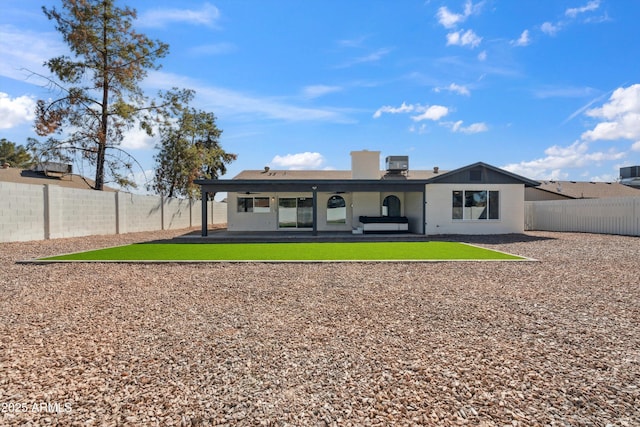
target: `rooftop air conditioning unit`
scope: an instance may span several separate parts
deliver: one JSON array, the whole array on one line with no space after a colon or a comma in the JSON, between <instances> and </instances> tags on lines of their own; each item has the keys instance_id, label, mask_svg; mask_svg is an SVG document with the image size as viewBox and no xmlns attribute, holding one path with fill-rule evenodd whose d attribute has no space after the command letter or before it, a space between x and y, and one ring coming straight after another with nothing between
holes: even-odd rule
<instances>
[{"instance_id":1,"label":"rooftop air conditioning unit","mask_svg":"<svg viewBox=\"0 0 640 427\"><path fill-rule=\"evenodd\" d=\"M622 179L629 178L635 178L640 177L640 166L631 166L629 167L624 167L620 168L620 176Z\"/></svg>"},{"instance_id":2,"label":"rooftop air conditioning unit","mask_svg":"<svg viewBox=\"0 0 640 427\"><path fill-rule=\"evenodd\" d=\"M640 166L631 166L629 167L624 167L620 168L620 179L621 177L620 183L631 187L640 188Z\"/></svg>"},{"instance_id":3,"label":"rooftop air conditioning unit","mask_svg":"<svg viewBox=\"0 0 640 427\"><path fill-rule=\"evenodd\" d=\"M47 176L55 176L60 177L72 173L72 165L63 163L55 162L41 162L36 165L35 171L40 172Z\"/></svg>"},{"instance_id":4,"label":"rooftop air conditioning unit","mask_svg":"<svg viewBox=\"0 0 640 427\"><path fill-rule=\"evenodd\" d=\"M386 167L386 171L398 173L399 172L404 172L408 171L409 167L409 160L408 156L387 156L385 160Z\"/></svg>"}]
</instances>

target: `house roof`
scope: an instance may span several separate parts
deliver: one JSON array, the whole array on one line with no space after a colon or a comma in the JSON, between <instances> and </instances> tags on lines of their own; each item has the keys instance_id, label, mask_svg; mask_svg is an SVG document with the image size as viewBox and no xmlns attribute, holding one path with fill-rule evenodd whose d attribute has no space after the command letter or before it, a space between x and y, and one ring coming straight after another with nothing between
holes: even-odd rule
<instances>
[{"instance_id":1,"label":"house roof","mask_svg":"<svg viewBox=\"0 0 640 427\"><path fill-rule=\"evenodd\" d=\"M68 174L61 177L49 177L40 172L9 167L11 168L0 168L0 182L8 182L25 184L40 185L48 184L71 188L84 189L93 189L94 181L77 174ZM116 191L115 189L105 186L103 191Z\"/></svg>"},{"instance_id":2,"label":"house roof","mask_svg":"<svg viewBox=\"0 0 640 427\"><path fill-rule=\"evenodd\" d=\"M519 183L523 184L527 187L536 187L540 185L540 182L533 180L527 178L499 168L483 162L476 162L476 163L447 172L431 178L429 183L471 183L475 182L482 183L499 183L504 184L515 183Z\"/></svg>"},{"instance_id":3,"label":"house roof","mask_svg":"<svg viewBox=\"0 0 640 427\"><path fill-rule=\"evenodd\" d=\"M232 191L238 192L297 191L327 191L331 192L350 191L410 191L423 192L425 184L438 183L492 183L509 184L516 183L528 186L536 186L540 183L484 163L480 162L449 172L419 171L409 171L407 175L391 174L381 171L379 179L351 179L351 171L308 171L255 170L243 171L232 180L196 180L195 183L202 186L203 191L209 192ZM470 171L479 172L480 180L476 181L470 180Z\"/></svg>"},{"instance_id":4,"label":"house roof","mask_svg":"<svg viewBox=\"0 0 640 427\"><path fill-rule=\"evenodd\" d=\"M237 180L245 180L249 179L256 180L298 180L303 179L328 180L352 180L352 170L277 170L264 170L246 170L241 172L232 179ZM416 170L417 171L410 170L406 175L390 174L385 171L380 171L379 179L389 179L420 180L429 179L439 174L432 171ZM441 174L445 172L438 172Z\"/></svg>"},{"instance_id":5,"label":"house roof","mask_svg":"<svg viewBox=\"0 0 640 427\"><path fill-rule=\"evenodd\" d=\"M640 190L617 182L595 182L573 181L542 181L537 189L575 199L584 198L599 198L622 197L636 197L640 196Z\"/></svg>"}]
</instances>

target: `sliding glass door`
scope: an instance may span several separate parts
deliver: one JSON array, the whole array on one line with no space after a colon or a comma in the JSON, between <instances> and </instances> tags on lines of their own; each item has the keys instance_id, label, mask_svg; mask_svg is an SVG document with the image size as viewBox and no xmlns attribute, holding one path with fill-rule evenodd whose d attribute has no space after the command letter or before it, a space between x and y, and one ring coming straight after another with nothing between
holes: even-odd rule
<instances>
[{"instance_id":1,"label":"sliding glass door","mask_svg":"<svg viewBox=\"0 0 640 427\"><path fill-rule=\"evenodd\" d=\"M295 198L279 198L278 209L278 214L279 228L313 228L313 197L297 197Z\"/></svg>"}]
</instances>

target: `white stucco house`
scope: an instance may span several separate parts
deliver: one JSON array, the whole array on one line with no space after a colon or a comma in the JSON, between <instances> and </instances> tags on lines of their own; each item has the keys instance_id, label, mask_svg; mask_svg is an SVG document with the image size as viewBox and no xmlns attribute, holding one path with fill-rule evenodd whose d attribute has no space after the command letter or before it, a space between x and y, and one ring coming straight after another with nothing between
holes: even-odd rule
<instances>
[{"instance_id":1,"label":"white stucco house","mask_svg":"<svg viewBox=\"0 0 640 427\"><path fill-rule=\"evenodd\" d=\"M270 231L287 232L308 231L317 232L340 231L357 233L382 232L405 232L428 235L447 234L497 234L520 233L524 232L524 187L535 187L541 183L481 162L443 173L436 168L429 171L410 171L407 156L390 156L385 159L386 170L380 171L380 151L351 151L351 170L343 171L248 170L229 180L197 180L205 199L209 193L227 192L227 230L232 231ZM202 234L207 235L207 217L203 210Z\"/></svg>"}]
</instances>

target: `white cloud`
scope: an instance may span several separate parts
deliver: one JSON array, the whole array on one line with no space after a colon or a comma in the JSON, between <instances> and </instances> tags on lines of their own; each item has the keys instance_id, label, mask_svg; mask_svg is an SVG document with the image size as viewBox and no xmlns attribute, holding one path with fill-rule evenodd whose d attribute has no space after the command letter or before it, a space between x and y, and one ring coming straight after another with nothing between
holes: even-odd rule
<instances>
[{"instance_id":1,"label":"white cloud","mask_svg":"<svg viewBox=\"0 0 640 427\"><path fill-rule=\"evenodd\" d=\"M566 168L578 168L593 164L624 159L627 153L612 149L605 151L590 151L590 142L600 140L615 140L622 139L634 141L630 147L631 151L640 151L640 84L635 84L625 88L619 88L613 91L608 101L598 108L587 109L602 98L597 98L573 114L570 119L583 112L586 116L603 120L592 129L583 133L580 140L566 147L555 145L545 150L546 157L530 161L507 165L505 169L536 179L561 179L566 175L562 170Z\"/></svg>"},{"instance_id":2,"label":"white cloud","mask_svg":"<svg viewBox=\"0 0 640 427\"><path fill-rule=\"evenodd\" d=\"M427 133L428 129L427 125L425 124L421 124L420 126L412 125L408 129L410 133L414 133L423 134Z\"/></svg>"},{"instance_id":3,"label":"white cloud","mask_svg":"<svg viewBox=\"0 0 640 427\"><path fill-rule=\"evenodd\" d=\"M460 23L464 22L470 16L479 13L485 1L475 4L471 0L467 0L464 5L464 9L463 13L456 13L452 12L445 6L439 8L436 15L440 24L448 29L455 28Z\"/></svg>"},{"instance_id":4,"label":"white cloud","mask_svg":"<svg viewBox=\"0 0 640 427\"><path fill-rule=\"evenodd\" d=\"M467 18L462 14L458 14L451 12L448 8L443 6L438 9L437 16L439 23L443 26L448 29L454 28L458 23L462 22Z\"/></svg>"},{"instance_id":5,"label":"white cloud","mask_svg":"<svg viewBox=\"0 0 640 427\"><path fill-rule=\"evenodd\" d=\"M462 126L464 121L460 120L451 124L451 130L454 132L459 133L472 134L484 132L488 131L488 126L482 122L474 123L466 127Z\"/></svg>"},{"instance_id":6,"label":"white cloud","mask_svg":"<svg viewBox=\"0 0 640 427\"><path fill-rule=\"evenodd\" d=\"M350 60L336 67L339 68L345 68L360 64L366 63L377 62L393 51L389 48L381 48L371 53L351 60Z\"/></svg>"},{"instance_id":7,"label":"white cloud","mask_svg":"<svg viewBox=\"0 0 640 427\"><path fill-rule=\"evenodd\" d=\"M150 72L144 83L146 87L156 90L161 89L168 90L174 87L188 87L194 89L197 93L196 97L197 107L214 110L219 118L225 115L250 115L254 120L256 114L270 119L294 121L312 121L342 123L351 123L355 121L347 117L344 110L327 108L305 108L264 97L249 95L231 90L208 85L199 81L183 76L158 71Z\"/></svg>"},{"instance_id":8,"label":"white cloud","mask_svg":"<svg viewBox=\"0 0 640 427\"><path fill-rule=\"evenodd\" d=\"M550 22L544 22L541 26L540 28L542 32L548 35L553 36L558 32L560 28L559 24L555 24L555 25Z\"/></svg>"},{"instance_id":9,"label":"white cloud","mask_svg":"<svg viewBox=\"0 0 640 427\"><path fill-rule=\"evenodd\" d=\"M0 129L9 129L34 120L35 114L36 103L34 99L28 96L22 96L12 99L7 93L0 92Z\"/></svg>"},{"instance_id":10,"label":"white cloud","mask_svg":"<svg viewBox=\"0 0 640 427\"><path fill-rule=\"evenodd\" d=\"M27 31L8 25L0 25L0 71L0 75L13 79L23 81L37 85L47 84L42 79L32 76L27 80L31 71L46 75L48 72L43 64L47 59L68 53L68 49L60 40L59 34L51 32L37 32Z\"/></svg>"},{"instance_id":11,"label":"white cloud","mask_svg":"<svg viewBox=\"0 0 640 427\"><path fill-rule=\"evenodd\" d=\"M306 98L315 98L323 96L327 94L332 93L338 92L342 90L342 87L338 86L320 85L311 85L303 88L303 96Z\"/></svg>"},{"instance_id":12,"label":"white cloud","mask_svg":"<svg viewBox=\"0 0 640 427\"><path fill-rule=\"evenodd\" d=\"M214 26L220 17L220 13L218 8L206 2L200 10L183 9L173 8L161 9L161 8L149 10L139 15L137 24L142 27L156 28L168 26L168 24L180 22L195 25Z\"/></svg>"},{"instance_id":13,"label":"white cloud","mask_svg":"<svg viewBox=\"0 0 640 427\"><path fill-rule=\"evenodd\" d=\"M196 46L188 49L187 53L193 56L212 55L219 55L226 54L232 52L236 49L235 45L231 43L222 42L218 43Z\"/></svg>"},{"instance_id":14,"label":"white cloud","mask_svg":"<svg viewBox=\"0 0 640 427\"><path fill-rule=\"evenodd\" d=\"M584 6L576 8L570 8L565 11L565 15L570 17L575 18L578 14L597 10L600 5L600 0L591 0Z\"/></svg>"},{"instance_id":15,"label":"white cloud","mask_svg":"<svg viewBox=\"0 0 640 427\"><path fill-rule=\"evenodd\" d=\"M449 109L446 107L438 105L424 106L420 104L407 104L403 102L400 107L386 106L381 107L374 113L373 118L379 118L383 113L394 114L402 114L415 112L419 114L410 117L411 119L416 122L427 120L437 121L449 113Z\"/></svg>"},{"instance_id":16,"label":"white cloud","mask_svg":"<svg viewBox=\"0 0 640 427\"><path fill-rule=\"evenodd\" d=\"M319 152L302 152L304 153L288 154L283 156L277 155L270 161L270 166L284 168L292 170L317 169L321 168L325 161L325 159Z\"/></svg>"},{"instance_id":17,"label":"white cloud","mask_svg":"<svg viewBox=\"0 0 640 427\"><path fill-rule=\"evenodd\" d=\"M563 147L556 145L550 147L545 150L546 157L530 161L525 161L504 166L503 169L534 179L565 179L568 175L561 170L568 168L579 168L594 163L613 160L618 160L623 158L626 154L615 151L599 152L589 152L589 144L584 141L577 141L569 146Z\"/></svg>"},{"instance_id":18,"label":"white cloud","mask_svg":"<svg viewBox=\"0 0 640 427\"><path fill-rule=\"evenodd\" d=\"M523 47L529 45L531 41L529 36L529 32L528 30L524 30L518 39L514 41L512 41L512 44L516 46L521 46Z\"/></svg>"},{"instance_id":19,"label":"white cloud","mask_svg":"<svg viewBox=\"0 0 640 427\"><path fill-rule=\"evenodd\" d=\"M583 133L582 138L586 140L615 140L619 139L636 140L640 139L640 84L635 84L626 88L619 88L614 91L608 101L601 107L587 110L586 115L595 118L604 120L596 125L593 129Z\"/></svg>"},{"instance_id":20,"label":"white cloud","mask_svg":"<svg viewBox=\"0 0 640 427\"><path fill-rule=\"evenodd\" d=\"M481 61L485 61L487 58L487 52L485 51L483 51L478 54L478 60Z\"/></svg>"},{"instance_id":21,"label":"white cloud","mask_svg":"<svg viewBox=\"0 0 640 427\"><path fill-rule=\"evenodd\" d=\"M479 45L483 39L473 32L473 30L467 30L465 33L463 29L459 31L447 34L447 45L469 46L473 49Z\"/></svg>"},{"instance_id":22,"label":"white cloud","mask_svg":"<svg viewBox=\"0 0 640 427\"><path fill-rule=\"evenodd\" d=\"M459 95L470 96L470 92L468 88L464 86L455 84L456 83L452 83L447 87L439 87L434 89L434 91L438 93L442 91L443 90L445 90L459 94Z\"/></svg>"},{"instance_id":23,"label":"white cloud","mask_svg":"<svg viewBox=\"0 0 640 427\"><path fill-rule=\"evenodd\" d=\"M127 150L133 149L137 150L146 149L153 149L158 138L157 136L150 136L143 130L137 127L134 128L129 130L124 133L124 137L120 147Z\"/></svg>"},{"instance_id":24,"label":"white cloud","mask_svg":"<svg viewBox=\"0 0 640 427\"><path fill-rule=\"evenodd\" d=\"M379 118L384 113L394 114L403 113L413 112L416 107L412 104L407 104L403 102L400 107L384 106L380 108L373 114L373 118Z\"/></svg>"},{"instance_id":25,"label":"white cloud","mask_svg":"<svg viewBox=\"0 0 640 427\"><path fill-rule=\"evenodd\" d=\"M351 39L346 39L338 40L337 43L339 46L349 48L357 48L362 47L364 43L367 39L369 37L365 36L362 36L357 38Z\"/></svg>"},{"instance_id":26,"label":"white cloud","mask_svg":"<svg viewBox=\"0 0 640 427\"><path fill-rule=\"evenodd\" d=\"M427 108L422 114L411 116L411 119L417 122L424 120L431 120L435 121L439 120L444 117L449 113L449 109L446 107L438 105L434 105Z\"/></svg>"}]
</instances>

